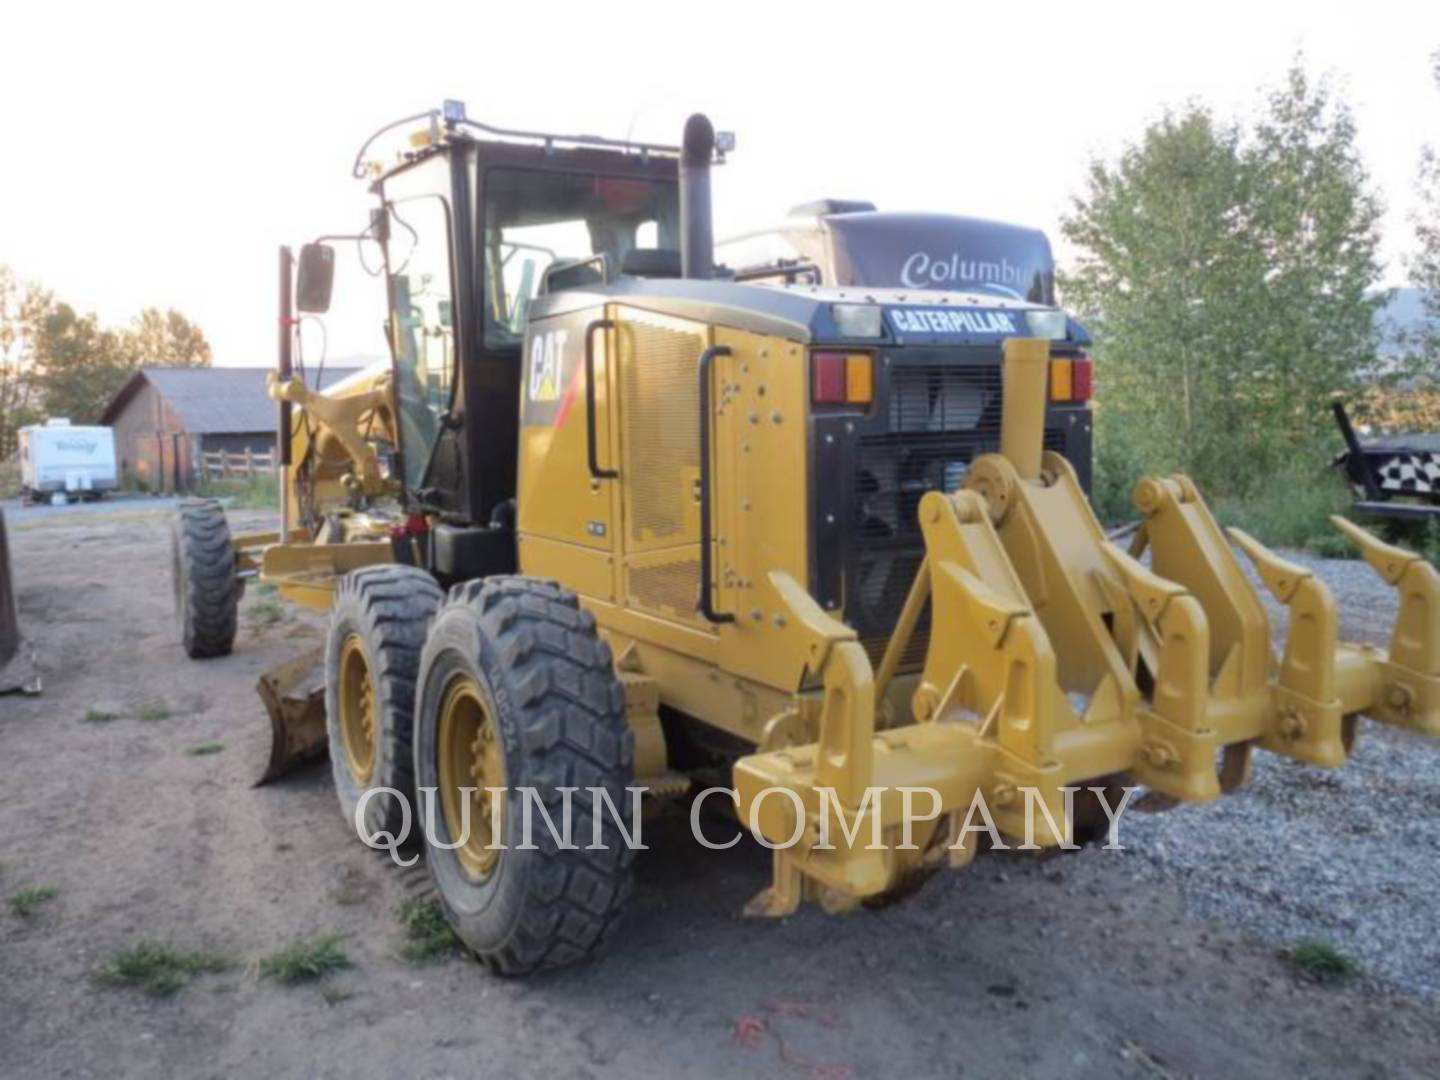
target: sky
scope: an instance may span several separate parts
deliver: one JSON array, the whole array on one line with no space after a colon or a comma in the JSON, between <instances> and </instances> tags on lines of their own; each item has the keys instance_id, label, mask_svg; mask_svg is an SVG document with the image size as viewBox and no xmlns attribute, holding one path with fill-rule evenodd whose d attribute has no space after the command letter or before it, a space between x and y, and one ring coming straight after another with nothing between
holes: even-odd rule
<instances>
[{"instance_id":1,"label":"sky","mask_svg":"<svg viewBox=\"0 0 1440 1080\"><path fill-rule=\"evenodd\" d=\"M275 359L276 247L362 227L372 198L349 171L357 146L379 125L458 97L471 116L500 126L676 142L685 116L698 110L737 135L738 149L715 177L716 232L722 237L772 223L790 206L822 196L869 199L883 209L962 213L1042 227L1066 259L1058 227L1094 158L1112 158L1168 107L1201 101L1223 116L1251 117L1300 50L1311 72L1329 75L1356 115L1361 155L1385 203L1386 284L1403 284L1418 155L1427 139L1440 144L1440 102L1428 57L1440 48L1440 3L1101 3L755 3L425 3L154 4L135 0L108 5L50 2L8 6L0 68L0 262L108 322L124 325L145 306L176 307L204 328L220 365L268 365ZM326 332L330 360L383 355L383 291L344 252ZM311 327L310 356L321 346Z\"/></svg>"}]
</instances>

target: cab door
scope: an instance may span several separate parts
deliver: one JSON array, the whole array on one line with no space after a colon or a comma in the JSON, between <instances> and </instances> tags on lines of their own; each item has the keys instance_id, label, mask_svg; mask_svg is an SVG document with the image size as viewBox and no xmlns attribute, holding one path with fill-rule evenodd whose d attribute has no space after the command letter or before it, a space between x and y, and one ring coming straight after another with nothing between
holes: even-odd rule
<instances>
[{"instance_id":1,"label":"cab door","mask_svg":"<svg viewBox=\"0 0 1440 1080\"><path fill-rule=\"evenodd\" d=\"M623 472L618 467L613 370L615 327L599 308L532 320L526 334L523 356L518 507L518 540L521 572L555 579L585 597L614 604L617 593L616 548Z\"/></svg>"}]
</instances>

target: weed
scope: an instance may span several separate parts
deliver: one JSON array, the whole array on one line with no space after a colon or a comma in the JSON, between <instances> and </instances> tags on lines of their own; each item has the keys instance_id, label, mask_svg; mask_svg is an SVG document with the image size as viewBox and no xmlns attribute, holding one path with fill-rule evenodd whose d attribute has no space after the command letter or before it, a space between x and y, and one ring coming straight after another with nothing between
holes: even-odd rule
<instances>
[{"instance_id":1,"label":"weed","mask_svg":"<svg viewBox=\"0 0 1440 1080\"><path fill-rule=\"evenodd\" d=\"M234 967L234 960L216 953L181 951L161 942L144 941L115 953L94 973L97 980L110 986L137 986L153 997L170 997L183 988L198 974L223 972Z\"/></svg>"},{"instance_id":2,"label":"weed","mask_svg":"<svg viewBox=\"0 0 1440 1080\"><path fill-rule=\"evenodd\" d=\"M1379 523L1378 532L1387 541L1416 552L1433 564L1440 565L1440 519L1432 518L1420 521L1386 520Z\"/></svg>"},{"instance_id":3,"label":"weed","mask_svg":"<svg viewBox=\"0 0 1440 1080\"><path fill-rule=\"evenodd\" d=\"M262 474L251 480L238 479L209 481L200 486L200 494L207 497L225 499L229 509L268 509L278 505L278 486L274 475Z\"/></svg>"},{"instance_id":4,"label":"weed","mask_svg":"<svg viewBox=\"0 0 1440 1080\"><path fill-rule=\"evenodd\" d=\"M1308 939L1300 942L1282 954L1298 972L1317 982L1324 983L1343 981L1358 973L1358 964L1328 943L1323 941Z\"/></svg>"},{"instance_id":5,"label":"weed","mask_svg":"<svg viewBox=\"0 0 1440 1080\"><path fill-rule=\"evenodd\" d=\"M86 723L105 723L113 720L117 718L117 714L97 707L88 708L83 718Z\"/></svg>"},{"instance_id":6,"label":"weed","mask_svg":"<svg viewBox=\"0 0 1440 1080\"><path fill-rule=\"evenodd\" d=\"M172 714L168 706L161 702L154 702L143 705L136 714L138 719L145 722L159 722L170 718Z\"/></svg>"},{"instance_id":7,"label":"weed","mask_svg":"<svg viewBox=\"0 0 1440 1080\"><path fill-rule=\"evenodd\" d=\"M322 978L333 971L349 967L350 963L337 934L326 934L299 941L261 961L261 973L289 985Z\"/></svg>"},{"instance_id":8,"label":"weed","mask_svg":"<svg viewBox=\"0 0 1440 1080\"><path fill-rule=\"evenodd\" d=\"M59 890L51 886L40 886L23 889L11 896L8 902L13 913L22 918L29 918L43 904L51 900L58 895Z\"/></svg>"},{"instance_id":9,"label":"weed","mask_svg":"<svg viewBox=\"0 0 1440 1080\"><path fill-rule=\"evenodd\" d=\"M1433 564L1440 565L1440 519L1430 518L1425 521L1422 535L1416 547L1417 551Z\"/></svg>"},{"instance_id":10,"label":"weed","mask_svg":"<svg viewBox=\"0 0 1440 1080\"><path fill-rule=\"evenodd\" d=\"M1329 520L1330 516L1348 511L1352 496L1334 473L1317 473L1313 470L1295 469L1278 472L1265 480L1248 497L1220 497L1214 501L1215 515L1222 525L1237 526L1269 546L1304 550L1323 557L1352 558L1358 554L1355 548L1336 531Z\"/></svg>"},{"instance_id":11,"label":"weed","mask_svg":"<svg viewBox=\"0 0 1440 1080\"><path fill-rule=\"evenodd\" d=\"M205 742L192 747L184 752L191 756L205 756L215 754L224 750L224 744L217 742Z\"/></svg>"},{"instance_id":12,"label":"weed","mask_svg":"<svg viewBox=\"0 0 1440 1080\"><path fill-rule=\"evenodd\" d=\"M396 909L397 918L406 931L407 939L401 951L401 957L411 964L421 965L447 956L458 950L460 942L446 920L440 904L434 898L407 898Z\"/></svg>"},{"instance_id":13,"label":"weed","mask_svg":"<svg viewBox=\"0 0 1440 1080\"><path fill-rule=\"evenodd\" d=\"M357 872L347 870L343 880L331 894L332 899L340 906L357 906L366 903L374 892L376 887L375 883Z\"/></svg>"},{"instance_id":14,"label":"weed","mask_svg":"<svg viewBox=\"0 0 1440 1080\"><path fill-rule=\"evenodd\" d=\"M256 600L247 607L246 611L248 619L257 625L266 626L274 625L282 620L285 616L285 608L279 599L273 596L265 596Z\"/></svg>"}]
</instances>

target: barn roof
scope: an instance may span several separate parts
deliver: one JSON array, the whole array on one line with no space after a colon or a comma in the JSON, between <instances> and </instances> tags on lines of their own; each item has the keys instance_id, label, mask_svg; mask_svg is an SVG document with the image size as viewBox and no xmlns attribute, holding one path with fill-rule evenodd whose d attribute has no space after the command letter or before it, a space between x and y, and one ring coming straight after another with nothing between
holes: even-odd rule
<instances>
[{"instance_id":1,"label":"barn roof","mask_svg":"<svg viewBox=\"0 0 1440 1080\"><path fill-rule=\"evenodd\" d=\"M276 403L267 396L265 390L266 376L273 367L175 367L145 366L136 370L106 407L100 423L111 425L146 381L155 388L180 417L186 431L195 434L250 433L275 430L277 418ZM353 367L328 367L324 369L319 388L331 385L360 369ZM316 372L310 371L307 379L314 387Z\"/></svg>"}]
</instances>

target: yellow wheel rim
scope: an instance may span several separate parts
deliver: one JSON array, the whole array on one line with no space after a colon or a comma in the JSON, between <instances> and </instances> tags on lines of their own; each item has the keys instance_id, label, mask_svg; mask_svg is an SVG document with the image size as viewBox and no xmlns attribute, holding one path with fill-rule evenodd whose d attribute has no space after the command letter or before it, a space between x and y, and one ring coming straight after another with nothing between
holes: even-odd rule
<instances>
[{"instance_id":1,"label":"yellow wheel rim","mask_svg":"<svg viewBox=\"0 0 1440 1080\"><path fill-rule=\"evenodd\" d=\"M374 774L378 733L377 698L369 658L359 634L351 633L342 643L339 661L339 723L348 769L358 785L367 785Z\"/></svg>"},{"instance_id":2,"label":"yellow wheel rim","mask_svg":"<svg viewBox=\"0 0 1440 1080\"><path fill-rule=\"evenodd\" d=\"M488 846L503 835L503 796L499 796L492 812L492 799L486 788L505 788L504 757L495 722L477 683L469 676L459 676L452 680L442 700L437 742L439 795L449 842L465 841L454 851L463 869L473 878L481 879L490 876L501 852ZM465 812L468 802L468 831ZM463 793L462 787L476 790Z\"/></svg>"}]
</instances>

